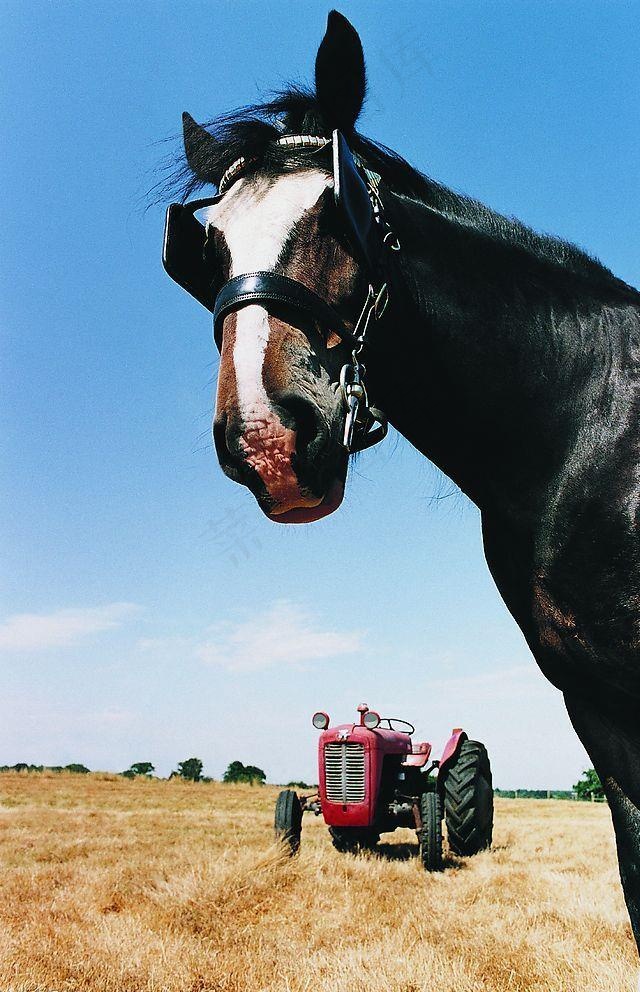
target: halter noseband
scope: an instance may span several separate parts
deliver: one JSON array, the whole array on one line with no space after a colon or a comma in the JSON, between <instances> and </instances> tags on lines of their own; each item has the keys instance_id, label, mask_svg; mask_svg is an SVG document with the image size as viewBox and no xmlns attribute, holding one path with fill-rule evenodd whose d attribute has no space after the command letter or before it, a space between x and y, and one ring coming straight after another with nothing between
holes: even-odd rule
<instances>
[{"instance_id":1,"label":"halter noseband","mask_svg":"<svg viewBox=\"0 0 640 992\"><path fill-rule=\"evenodd\" d=\"M216 298L213 311L214 329L214 340L221 351L223 322L226 315L250 303L273 302L291 306L313 318L323 325L330 326L340 338L355 348L358 343L356 337L349 331L337 311L317 294L297 280L269 271L258 271L239 275L228 280L220 290Z\"/></svg>"},{"instance_id":2,"label":"halter noseband","mask_svg":"<svg viewBox=\"0 0 640 992\"><path fill-rule=\"evenodd\" d=\"M345 412L343 446L350 452L364 450L382 439L387 433L387 419L380 410L370 405L364 381L365 370L359 359L371 324L383 316L389 301L387 285L383 276L383 252L385 246L397 251L400 246L384 218L379 193L380 177L356 162L343 135L334 130L332 140L313 135L292 135L279 138L275 144L289 150L322 149L332 143L335 199L344 219L348 238L368 271L369 287L366 299L352 332L333 307L301 282L268 270L242 274L228 280L213 299L210 273L205 265L206 233L193 215L196 210L216 202L256 160L242 157L228 167L218 185L219 195L213 199L193 201L187 204L173 204L168 208L164 242L163 263L169 275L213 313L215 342L221 350L223 321L226 315L248 305L271 303L287 306L331 329L351 349L351 359L340 371L340 386Z\"/></svg>"}]
</instances>

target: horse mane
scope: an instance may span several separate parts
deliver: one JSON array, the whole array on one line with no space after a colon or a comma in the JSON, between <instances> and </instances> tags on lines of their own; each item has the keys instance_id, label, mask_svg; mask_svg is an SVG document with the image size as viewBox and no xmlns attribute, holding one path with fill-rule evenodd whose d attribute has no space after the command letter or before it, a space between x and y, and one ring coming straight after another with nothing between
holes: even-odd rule
<instances>
[{"instance_id":1,"label":"horse mane","mask_svg":"<svg viewBox=\"0 0 640 992\"><path fill-rule=\"evenodd\" d=\"M273 144L276 138L289 134L311 134L330 137L314 93L306 88L291 86L268 101L244 107L206 122L205 127L214 140L203 145L198 162L198 176L188 165L184 156L171 164L168 179L156 187L162 198L171 193L185 200L196 191L209 184L216 186L225 170L240 157L259 160L259 174L277 176L283 172L316 167L319 161L328 163L328 152L284 150ZM393 192L417 201L445 216L455 224L475 230L495 240L518 247L545 261L637 298L637 291L619 279L598 260L574 245L558 237L538 233L513 217L505 217L475 199L463 195L437 182L416 169L394 151L355 131L348 138L351 147Z\"/></svg>"}]
</instances>

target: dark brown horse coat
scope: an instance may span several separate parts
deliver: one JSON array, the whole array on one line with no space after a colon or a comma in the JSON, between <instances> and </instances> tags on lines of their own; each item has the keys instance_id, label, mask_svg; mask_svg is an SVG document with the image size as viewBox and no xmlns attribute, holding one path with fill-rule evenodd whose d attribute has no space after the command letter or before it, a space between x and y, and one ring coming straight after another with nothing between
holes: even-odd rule
<instances>
[{"instance_id":1,"label":"dark brown horse coat","mask_svg":"<svg viewBox=\"0 0 640 992\"><path fill-rule=\"evenodd\" d=\"M640 295L582 252L556 239L544 237L438 185L354 131L366 84L359 36L341 16L333 12L316 62L316 93L293 92L205 131L186 116L185 141L192 187L203 182L218 183L224 170L242 154L251 163L227 195L226 215L214 212L208 225L212 288L258 259L316 291L353 323L366 279L346 240L332 197L329 164L323 154L284 155L273 143L282 133L328 136L338 127L368 167L381 175L380 194L386 218L401 242L401 251L385 258L392 305L386 318L376 328L365 354L370 391L396 428L456 482L481 510L486 558L495 582L545 675L563 692L570 718L603 782L615 826L622 881L636 939L640 942L640 556L638 537L640 358ZM250 487L266 513L279 520L312 520L335 508L342 497L346 458L340 442L345 413L335 384L346 352L330 329L269 308L251 306L225 318L215 429L217 451L226 474ZM233 212L233 195L246 205Z\"/></svg>"}]
</instances>

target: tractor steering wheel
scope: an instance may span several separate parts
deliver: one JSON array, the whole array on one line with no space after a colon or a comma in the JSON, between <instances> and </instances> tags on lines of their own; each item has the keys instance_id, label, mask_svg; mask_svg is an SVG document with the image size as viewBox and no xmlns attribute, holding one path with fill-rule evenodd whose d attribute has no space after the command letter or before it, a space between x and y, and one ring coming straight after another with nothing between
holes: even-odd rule
<instances>
[{"instance_id":1,"label":"tractor steering wheel","mask_svg":"<svg viewBox=\"0 0 640 992\"><path fill-rule=\"evenodd\" d=\"M397 718L382 718L380 722L386 722L388 725L390 730L411 735L415 732L415 727L410 722ZM406 730L402 728L398 729L391 724L401 723L402 724L409 729Z\"/></svg>"}]
</instances>

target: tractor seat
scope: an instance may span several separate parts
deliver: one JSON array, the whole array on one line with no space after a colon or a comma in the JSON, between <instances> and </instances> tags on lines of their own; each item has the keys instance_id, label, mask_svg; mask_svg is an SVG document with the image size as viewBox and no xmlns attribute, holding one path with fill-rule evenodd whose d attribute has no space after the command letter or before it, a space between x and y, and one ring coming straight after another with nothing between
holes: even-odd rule
<instances>
[{"instance_id":1,"label":"tractor seat","mask_svg":"<svg viewBox=\"0 0 640 992\"><path fill-rule=\"evenodd\" d=\"M432 744L425 742L414 743L412 745L412 753L407 755L402 763L403 766L422 768L428 761L432 748Z\"/></svg>"}]
</instances>

